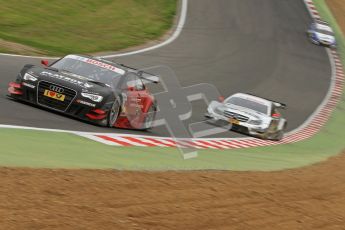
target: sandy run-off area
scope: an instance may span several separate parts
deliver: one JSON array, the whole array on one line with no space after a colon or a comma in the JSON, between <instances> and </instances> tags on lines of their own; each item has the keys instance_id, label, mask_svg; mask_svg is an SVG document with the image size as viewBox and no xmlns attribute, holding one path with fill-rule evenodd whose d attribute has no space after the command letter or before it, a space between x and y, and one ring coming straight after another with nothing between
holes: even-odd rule
<instances>
[{"instance_id":1,"label":"sandy run-off area","mask_svg":"<svg viewBox=\"0 0 345 230\"><path fill-rule=\"evenodd\" d=\"M341 29L344 35L345 35L345 1L343 0L326 0L327 4L337 21L339 26Z\"/></svg>"},{"instance_id":2,"label":"sandy run-off area","mask_svg":"<svg viewBox=\"0 0 345 230\"><path fill-rule=\"evenodd\" d=\"M345 153L326 162L304 168L277 172L222 172L210 171L188 172L135 172L91 170L62 170L1 168L0 173L1 178L0 189L0 229L289 229L345 229Z\"/></svg>"}]
</instances>

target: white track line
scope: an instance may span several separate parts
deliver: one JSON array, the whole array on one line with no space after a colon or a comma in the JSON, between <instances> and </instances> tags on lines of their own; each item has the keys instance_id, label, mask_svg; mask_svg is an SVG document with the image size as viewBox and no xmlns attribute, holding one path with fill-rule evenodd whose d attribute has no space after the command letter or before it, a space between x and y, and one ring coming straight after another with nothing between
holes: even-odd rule
<instances>
[{"instance_id":1,"label":"white track line","mask_svg":"<svg viewBox=\"0 0 345 230\"><path fill-rule=\"evenodd\" d=\"M291 135L300 131L311 123L313 120L320 112L325 106L328 102L332 94L334 88L336 76L335 66L334 64L333 57L329 49L326 48L327 53L330 61L331 67L331 80L329 88L325 97L321 103L317 108L307 119L304 123L297 128L285 134L288 135L286 136ZM332 110L333 112L333 107Z\"/></svg>"},{"instance_id":2,"label":"white track line","mask_svg":"<svg viewBox=\"0 0 345 230\"><path fill-rule=\"evenodd\" d=\"M181 10L180 15L179 21L177 25L177 27L175 31L171 37L163 42L153 46L138 50L124 53L115 54L102 56L102 58L108 58L119 57L137 54L149 51L160 48L171 43L178 38L185 24L186 18L187 18L188 0L182 0Z\"/></svg>"}]
</instances>

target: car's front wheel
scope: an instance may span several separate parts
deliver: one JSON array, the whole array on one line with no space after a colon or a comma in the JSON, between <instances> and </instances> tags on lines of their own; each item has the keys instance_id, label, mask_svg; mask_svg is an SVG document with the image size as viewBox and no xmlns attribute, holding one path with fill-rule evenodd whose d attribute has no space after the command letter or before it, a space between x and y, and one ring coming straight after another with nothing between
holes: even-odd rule
<instances>
[{"instance_id":1,"label":"car's front wheel","mask_svg":"<svg viewBox=\"0 0 345 230\"><path fill-rule=\"evenodd\" d=\"M118 99L116 99L113 104L108 114L107 125L109 127L114 127L118 117L120 113L121 107L121 105Z\"/></svg>"}]
</instances>

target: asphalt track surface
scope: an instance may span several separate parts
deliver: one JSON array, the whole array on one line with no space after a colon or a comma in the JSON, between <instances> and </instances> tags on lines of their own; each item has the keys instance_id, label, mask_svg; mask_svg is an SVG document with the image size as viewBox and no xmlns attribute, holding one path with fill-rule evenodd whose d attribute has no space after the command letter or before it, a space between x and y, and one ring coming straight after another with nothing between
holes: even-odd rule
<instances>
[{"instance_id":1,"label":"asphalt track surface","mask_svg":"<svg viewBox=\"0 0 345 230\"><path fill-rule=\"evenodd\" d=\"M148 68L154 66L162 66L171 68L178 78L182 86L188 86L200 83L209 83L215 85L223 96L227 96L237 92L247 92L284 102L288 105L288 109L283 112L288 121L288 131L296 128L308 118L321 102L326 94L330 83L331 73L331 68L327 54L324 48L313 45L307 40L305 32L311 20L302 0L279 1L275 0L218 0L214 1L202 0L189 0L186 23L179 37L173 42L161 48L139 54L111 59L121 63L139 68ZM169 135L164 127L157 127L148 132L104 128L85 123L77 120L10 100L6 98L7 85L17 74L24 64L28 63L39 64L39 59L19 57L0 56L0 124L16 125L67 130L97 132L115 132L164 136ZM192 117L186 123L201 121L207 106L203 101L193 102ZM243 135L231 132L217 136L228 137L238 137Z\"/></svg>"}]
</instances>

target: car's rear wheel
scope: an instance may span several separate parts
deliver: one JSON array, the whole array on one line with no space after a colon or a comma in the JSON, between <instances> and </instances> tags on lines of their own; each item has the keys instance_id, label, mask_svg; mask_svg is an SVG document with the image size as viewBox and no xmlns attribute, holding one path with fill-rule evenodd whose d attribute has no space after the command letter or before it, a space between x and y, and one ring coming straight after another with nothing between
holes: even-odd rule
<instances>
[{"instance_id":1,"label":"car's rear wheel","mask_svg":"<svg viewBox=\"0 0 345 230\"><path fill-rule=\"evenodd\" d=\"M287 122L285 122L282 129L280 130L278 130L274 133L270 139L275 141L279 141L283 139L285 130L286 130L287 126Z\"/></svg>"},{"instance_id":2,"label":"car's rear wheel","mask_svg":"<svg viewBox=\"0 0 345 230\"><path fill-rule=\"evenodd\" d=\"M283 139L284 135L284 131L282 130L278 131L274 134L274 138L273 136L272 140L279 141Z\"/></svg>"},{"instance_id":3,"label":"car's rear wheel","mask_svg":"<svg viewBox=\"0 0 345 230\"><path fill-rule=\"evenodd\" d=\"M108 119L107 126L110 127L114 127L115 124L118 117L120 113L121 107L121 105L118 99L116 99L111 108L108 114Z\"/></svg>"},{"instance_id":4,"label":"car's rear wheel","mask_svg":"<svg viewBox=\"0 0 345 230\"><path fill-rule=\"evenodd\" d=\"M142 130L147 130L151 128L152 128L153 122L155 118L156 112L157 109L155 104L152 104L147 112L147 114L142 125Z\"/></svg>"}]
</instances>

